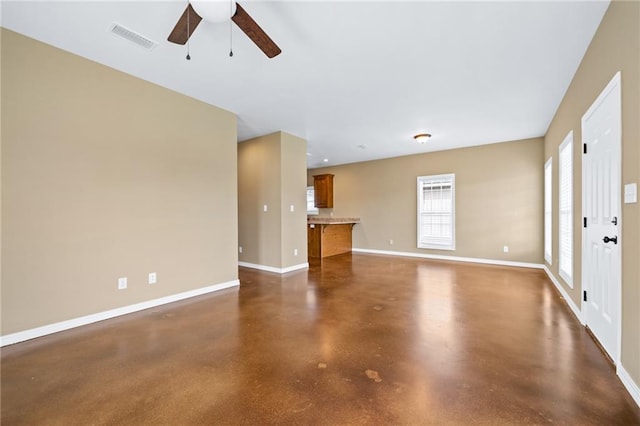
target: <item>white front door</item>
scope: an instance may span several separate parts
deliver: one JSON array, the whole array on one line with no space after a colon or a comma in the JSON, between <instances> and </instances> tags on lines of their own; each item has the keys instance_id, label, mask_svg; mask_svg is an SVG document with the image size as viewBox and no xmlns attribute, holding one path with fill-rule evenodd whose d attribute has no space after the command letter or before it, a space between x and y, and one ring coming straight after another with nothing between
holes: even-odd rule
<instances>
[{"instance_id":1,"label":"white front door","mask_svg":"<svg viewBox=\"0 0 640 426\"><path fill-rule=\"evenodd\" d=\"M583 280L583 309L586 324L615 363L619 362L620 342L621 286L621 204L620 197L621 185L621 81L619 71L582 118L582 138L587 150L583 157L583 222L583 239L582 266Z\"/></svg>"}]
</instances>

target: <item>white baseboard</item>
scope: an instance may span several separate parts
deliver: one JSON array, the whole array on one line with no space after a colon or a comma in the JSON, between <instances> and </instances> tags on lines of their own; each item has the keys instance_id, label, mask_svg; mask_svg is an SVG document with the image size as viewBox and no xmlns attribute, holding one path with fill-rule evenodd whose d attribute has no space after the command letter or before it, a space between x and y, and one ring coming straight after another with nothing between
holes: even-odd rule
<instances>
[{"instance_id":1,"label":"white baseboard","mask_svg":"<svg viewBox=\"0 0 640 426\"><path fill-rule=\"evenodd\" d=\"M620 363L617 368L617 374L620 378L623 384L630 394L638 406L640 407L640 388L637 383L633 380L629 374Z\"/></svg>"},{"instance_id":2,"label":"white baseboard","mask_svg":"<svg viewBox=\"0 0 640 426\"><path fill-rule=\"evenodd\" d=\"M557 280L545 265L543 268L548 277L552 282L560 293L573 313L582 325L586 325L585 324L584 318L581 310L573 301L561 283Z\"/></svg>"},{"instance_id":3,"label":"white baseboard","mask_svg":"<svg viewBox=\"0 0 640 426\"><path fill-rule=\"evenodd\" d=\"M508 261L489 259L462 257L442 255L436 255L420 253L406 252L401 252L382 250L365 249L357 248L353 248L352 252L363 253L378 254L407 257L415 257L429 259L455 261L462 262L486 264L504 266L522 267L529 268L541 269L545 266L541 264Z\"/></svg>"},{"instance_id":4,"label":"white baseboard","mask_svg":"<svg viewBox=\"0 0 640 426\"><path fill-rule=\"evenodd\" d=\"M122 307L77 318L43 326L2 336L0 336L0 347L13 344L77 327L151 308L193 297L233 287L239 286L239 281L238 279L227 282L213 285L135 304Z\"/></svg>"},{"instance_id":5,"label":"white baseboard","mask_svg":"<svg viewBox=\"0 0 640 426\"><path fill-rule=\"evenodd\" d=\"M244 267L270 272L282 274L302 269L309 269L309 263L307 262L300 264L284 268L279 268L263 265L256 264L245 262L238 262L238 265Z\"/></svg>"}]
</instances>

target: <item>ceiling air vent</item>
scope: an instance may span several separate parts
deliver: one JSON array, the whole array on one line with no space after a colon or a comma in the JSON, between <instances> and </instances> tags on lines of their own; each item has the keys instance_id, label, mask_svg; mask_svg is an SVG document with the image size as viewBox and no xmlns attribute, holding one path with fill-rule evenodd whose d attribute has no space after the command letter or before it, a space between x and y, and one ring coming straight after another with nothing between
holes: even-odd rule
<instances>
[{"instance_id":1,"label":"ceiling air vent","mask_svg":"<svg viewBox=\"0 0 640 426\"><path fill-rule=\"evenodd\" d=\"M109 30L113 33L148 50L153 50L158 44L158 43L140 34L126 28L118 24L114 23Z\"/></svg>"}]
</instances>

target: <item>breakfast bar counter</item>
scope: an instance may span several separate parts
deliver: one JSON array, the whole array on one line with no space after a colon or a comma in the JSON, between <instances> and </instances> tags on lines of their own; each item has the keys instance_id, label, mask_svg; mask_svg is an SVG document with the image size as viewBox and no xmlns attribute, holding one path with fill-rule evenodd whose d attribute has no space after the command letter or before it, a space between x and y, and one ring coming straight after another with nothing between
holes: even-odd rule
<instances>
[{"instance_id":1,"label":"breakfast bar counter","mask_svg":"<svg viewBox=\"0 0 640 426\"><path fill-rule=\"evenodd\" d=\"M308 256L311 258L322 258L339 254L351 252L352 248L352 229L354 225L360 222L360 218L308 217Z\"/></svg>"}]
</instances>

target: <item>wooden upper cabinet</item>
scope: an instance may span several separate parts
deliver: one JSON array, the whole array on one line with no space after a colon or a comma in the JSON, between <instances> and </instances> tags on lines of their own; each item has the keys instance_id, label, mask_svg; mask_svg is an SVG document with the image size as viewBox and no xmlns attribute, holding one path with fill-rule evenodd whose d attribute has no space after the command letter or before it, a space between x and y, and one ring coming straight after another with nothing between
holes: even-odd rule
<instances>
[{"instance_id":1,"label":"wooden upper cabinet","mask_svg":"<svg viewBox=\"0 0 640 426\"><path fill-rule=\"evenodd\" d=\"M314 201L315 207L320 208L333 208L333 174L314 175Z\"/></svg>"}]
</instances>

